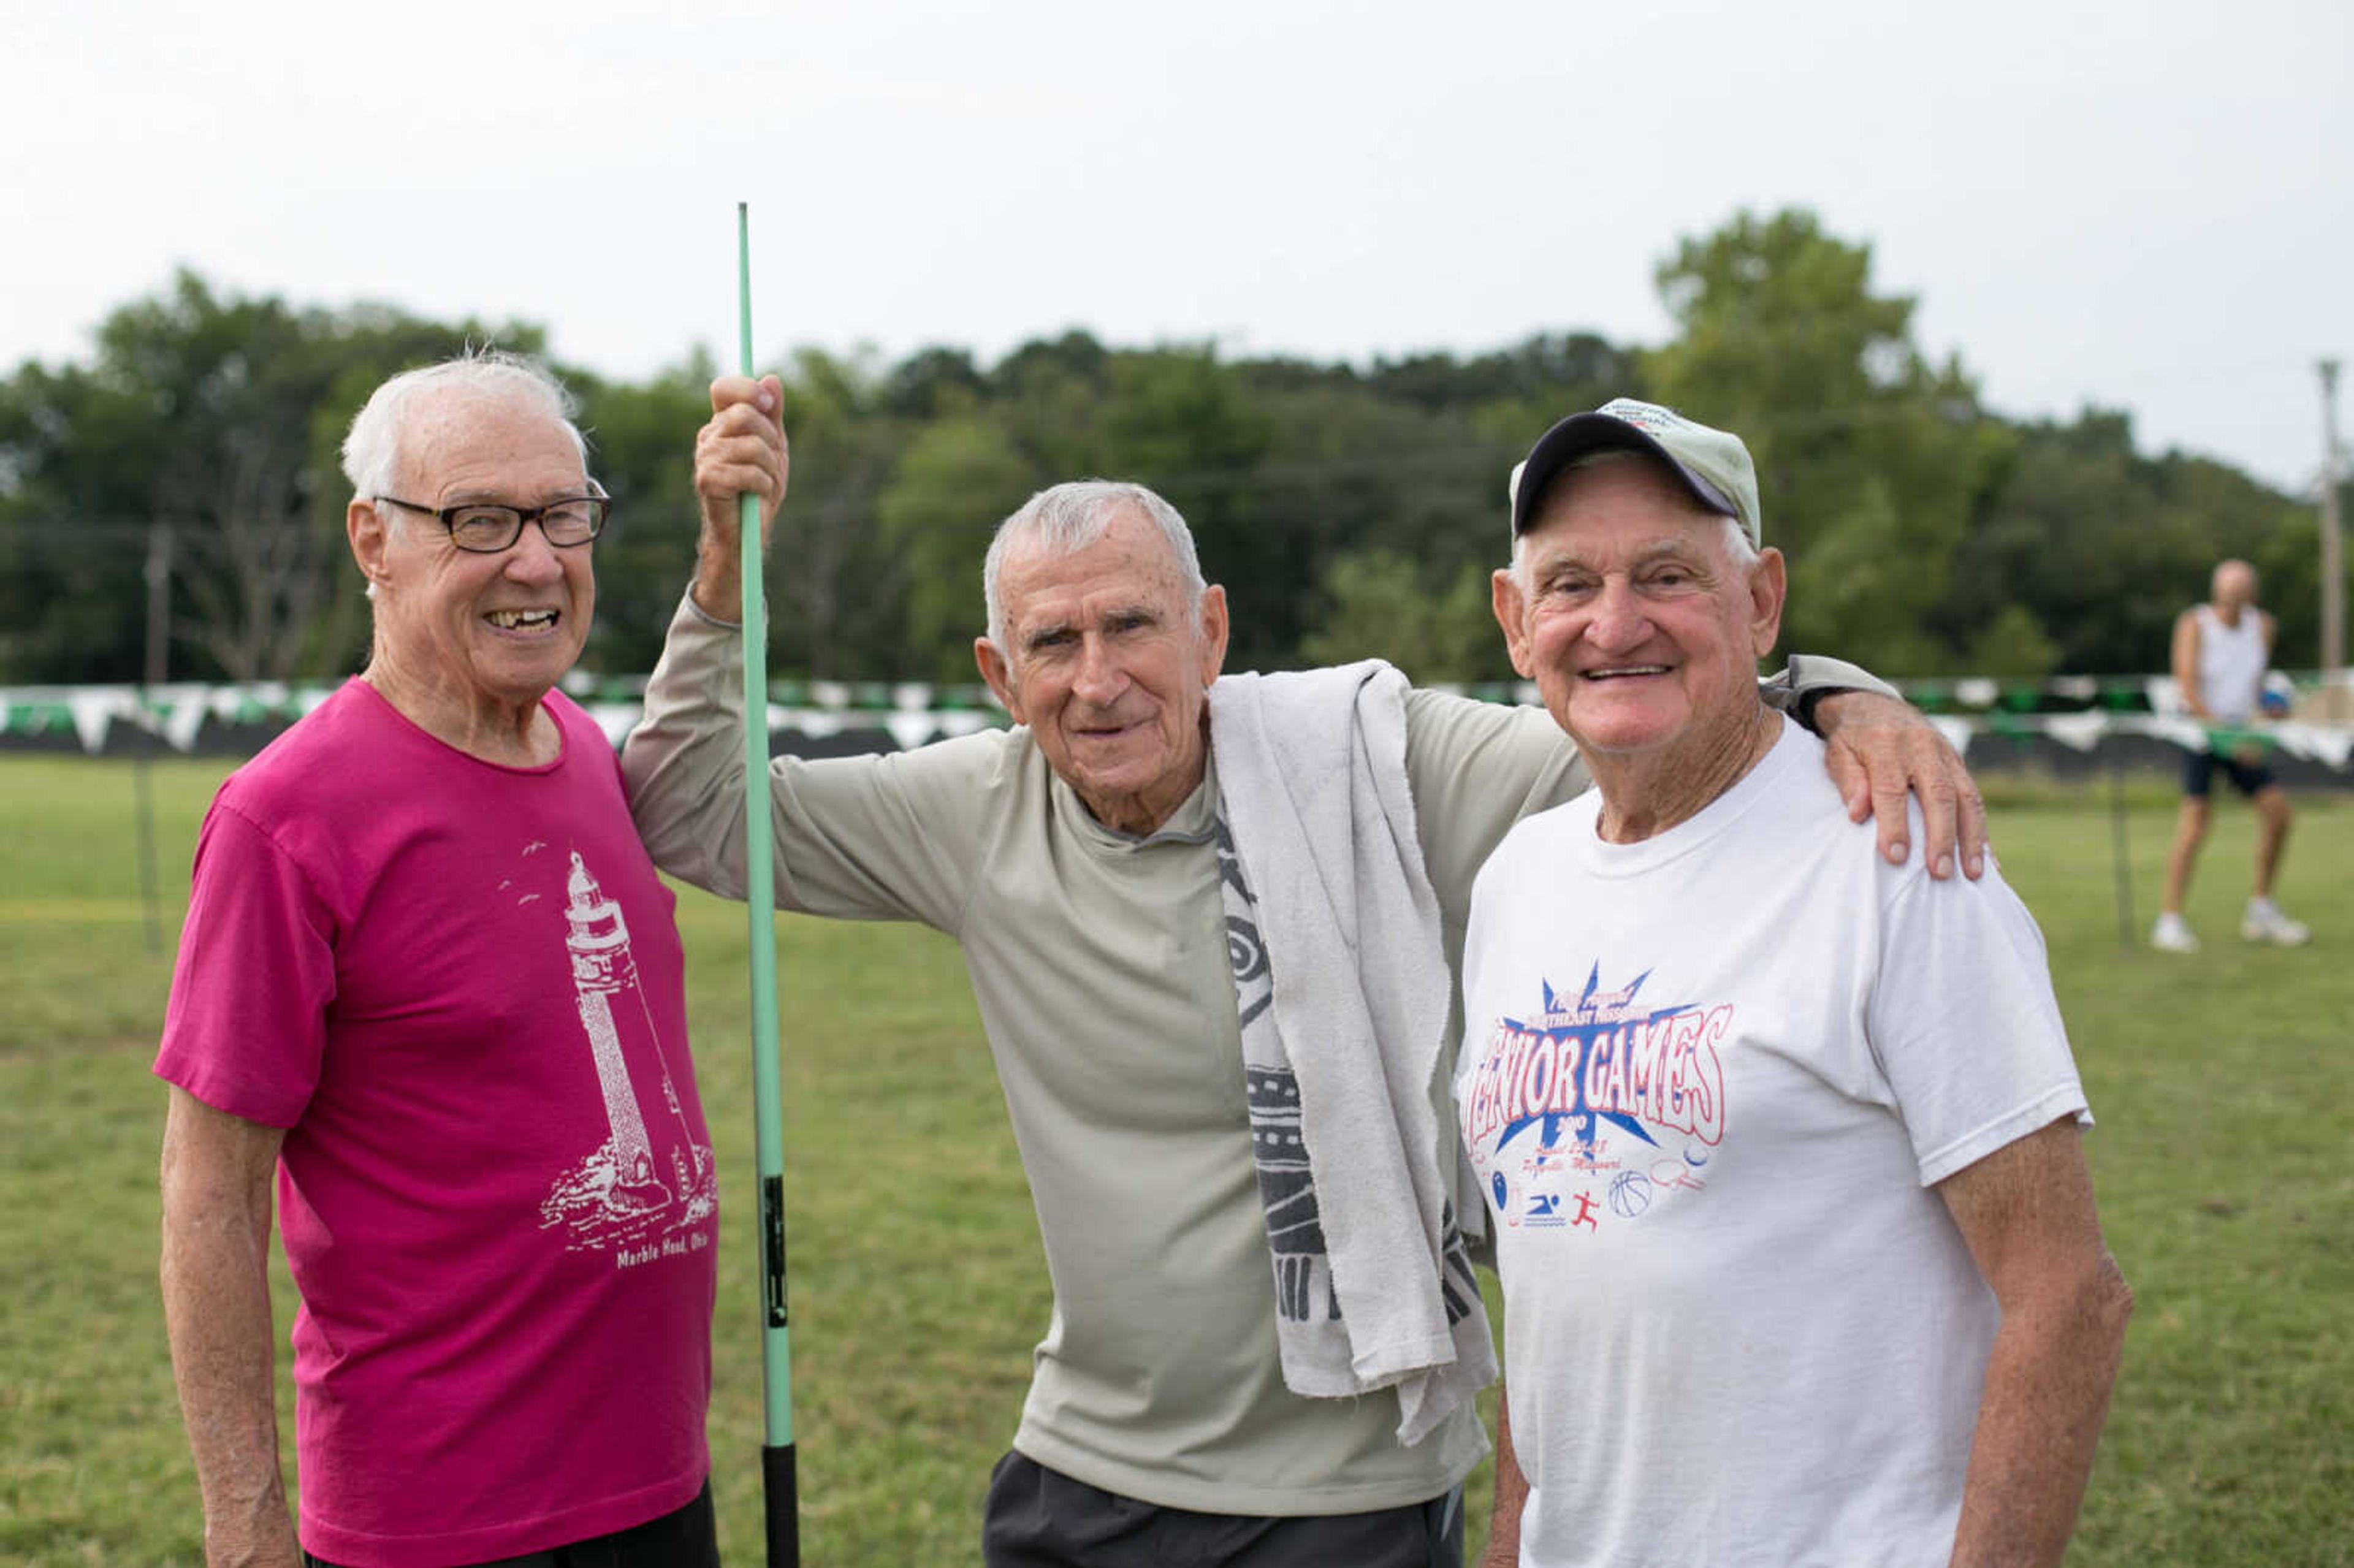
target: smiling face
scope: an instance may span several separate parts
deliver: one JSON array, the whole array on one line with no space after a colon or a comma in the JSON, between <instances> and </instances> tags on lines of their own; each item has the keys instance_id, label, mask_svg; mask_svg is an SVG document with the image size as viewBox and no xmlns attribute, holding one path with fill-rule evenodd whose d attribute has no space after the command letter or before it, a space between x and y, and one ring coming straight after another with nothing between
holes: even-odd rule
<instances>
[{"instance_id":1,"label":"smiling face","mask_svg":"<svg viewBox=\"0 0 2354 1568\"><path fill-rule=\"evenodd\" d=\"M556 549L535 523L505 551L487 555L459 550L440 521L360 498L347 511L347 529L355 558L372 583L376 641L366 677L398 707L429 731L466 749L533 732L543 695L578 659L595 603L590 545ZM523 508L588 492L579 451L564 425L541 408L453 390L419 398L403 432L399 499L437 509L466 502L495 503Z\"/></svg>"},{"instance_id":2,"label":"smiling face","mask_svg":"<svg viewBox=\"0 0 2354 1568\"><path fill-rule=\"evenodd\" d=\"M1026 725L1047 761L1101 823L1139 836L1156 830L1200 783L1204 772L1206 692L1222 664L1227 630L1223 589L1205 588L1197 615L1188 613L1186 581L1166 541L1148 518L1126 509L1092 545L1068 554L1023 548L1002 562L998 577L1006 645L980 639L974 648L982 674L1016 722Z\"/></svg>"},{"instance_id":3,"label":"smiling face","mask_svg":"<svg viewBox=\"0 0 2354 1568\"><path fill-rule=\"evenodd\" d=\"M1704 510L1656 461L1634 457L1576 471L1554 481L1519 546L1514 567L1494 574L1494 609L1518 673L1536 683L1550 713L1597 765L1607 757L1736 745L1759 713L1755 662L1770 649L1777 631L1784 588L1780 554L1766 548L1751 563L1735 558L1723 517Z\"/></svg>"}]
</instances>

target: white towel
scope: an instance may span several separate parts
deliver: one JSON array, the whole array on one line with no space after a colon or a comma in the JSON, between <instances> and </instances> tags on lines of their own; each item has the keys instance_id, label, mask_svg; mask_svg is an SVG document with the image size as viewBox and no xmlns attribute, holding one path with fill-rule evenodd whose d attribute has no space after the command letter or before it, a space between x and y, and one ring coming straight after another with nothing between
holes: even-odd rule
<instances>
[{"instance_id":1,"label":"white towel","mask_svg":"<svg viewBox=\"0 0 2354 1568\"><path fill-rule=\"evenodd\" d=\"M1452 983L1445 960L1437 906L1422 862L1405 765L1405 677L1390 665L1373 661L1294 674L1221 676L1211 688L1211 736L1222 802L1219 843L1257 1159L1278 1283L1279 1349L1287 1386L1307 1396L1344 1397L1395 1388L1401 1443L1416 1444L1498 1374L1490 1330L1452 1208L1434 1101Z\"/></svg>"}]
</instances>

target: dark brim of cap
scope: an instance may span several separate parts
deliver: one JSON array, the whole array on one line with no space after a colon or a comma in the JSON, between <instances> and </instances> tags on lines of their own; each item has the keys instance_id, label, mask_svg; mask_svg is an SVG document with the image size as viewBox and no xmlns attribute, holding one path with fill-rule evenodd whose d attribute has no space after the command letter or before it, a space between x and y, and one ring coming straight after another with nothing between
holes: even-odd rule
<instances>
[{"instance_id":1,"label":"dark brim of cap","mask_svg":"<svg viewBox=\"0 0 2354 1568\"><path fill-rule=\"evenodd\" d=\"M1612 416L1596 411L1569 416L1550 428L1532 449L1523 464L1512 504L1512 535L1515 539L1525 532L1537 513L1547 487L1575 461L1589 453L1607 450L1630 450L1654 456L1669 468L1700 503L1711 511L1737 519L1739 508L1715 484L1683 463L1644 429Z\"/></svg>"}]
</instances>

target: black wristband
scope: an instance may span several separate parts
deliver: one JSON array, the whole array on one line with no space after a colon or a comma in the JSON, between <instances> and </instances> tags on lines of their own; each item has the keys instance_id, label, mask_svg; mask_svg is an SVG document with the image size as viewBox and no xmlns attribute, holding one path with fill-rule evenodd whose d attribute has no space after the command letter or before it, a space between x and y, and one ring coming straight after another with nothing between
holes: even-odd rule
<instances>
[{"instance_id":1,"label":"black wristband","mask_svg":"<svg viewBox=\"0 0 2354 1568\"><path fill-rule=\"evenodd\" d=\"M1811 687L1797 694L1793 706L1793 715L1803 726L1819 736L1822 734L1817 716L1817 709L1820 701L1828 696L1851 692L1858 688L1836 686Z\"/></svg>"}]
</instances>

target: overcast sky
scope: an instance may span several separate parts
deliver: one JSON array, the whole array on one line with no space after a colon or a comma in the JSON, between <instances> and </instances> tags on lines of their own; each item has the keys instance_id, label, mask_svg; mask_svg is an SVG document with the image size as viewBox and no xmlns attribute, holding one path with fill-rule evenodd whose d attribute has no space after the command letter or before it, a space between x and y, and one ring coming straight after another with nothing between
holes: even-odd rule
<instances>
[{"instance_id":1,"label":"overcast sky","mask_svg":"<svg viewBox=\"0 0 2354 1568\"><path fill-rule=\"evenodd\" d=\"M697 342L734 357L734 203L752 203L758 347L961 344L985 357L1074 324L1118 344L1214 338L1228 354L1290 352L1328 359L1502 346L1541 330L1595 330L1621 344L1666 338L1651 271L1675 243L1747 208L1809 206L1839 237L1872 243L1878 288L1917 295L1922 345L1958 353L2000 412L2071 418L2086 401L2131 410L2144 450L2187 447L2301 491L2320 467L2319 357L2354 355L2353 6L2327 0L1811 5L1253 3L909 5L411 0L403 6L14 0L0 70L0 365L88 358L96 323L189 265L218 286L323 306L383 300L433 317L528 318L548 326L557 355L628 378L678 362Z\"/></svg>"}]
</instances>

